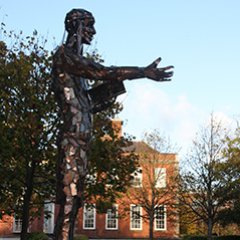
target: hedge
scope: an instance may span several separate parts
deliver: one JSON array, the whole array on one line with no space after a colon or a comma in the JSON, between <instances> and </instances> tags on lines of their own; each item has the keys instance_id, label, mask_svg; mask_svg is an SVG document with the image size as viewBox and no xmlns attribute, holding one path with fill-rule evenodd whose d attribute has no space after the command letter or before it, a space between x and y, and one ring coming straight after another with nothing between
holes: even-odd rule
<instances>
[{"instance_id":1,"label":"hedge","mask_svg":"<svg viewBox=\"0 0 240 240\"><path fill-rule=\"evenodd\" d=\"M39 232L32 232L34 233L29 233L27 236L26 240L47 240L49 239L47 235L45 233Z\"/></svg>"},{"instance_id":2,"label":"hedge","mask_svg":"<svg viewBox=\"0 0 240 240\"><path fill-rule=\"evenodd\" d=\"M88 237L85 235L76 235L78 236L74 236L74 240L88 240Z\"/></svg>"},{"instance_id":3,"label":"hedge","mask_svg":"<svg viewBox=\"0 0 240 240\"><path fill-rule=\"evenodd\" d=\"M240 240L240 236L238 235L228 235L226 236L215 236L211 238L214 240ZM184 240L208 240L207 236L185 236L181 239Z\"/></svg>"}]
</instances>

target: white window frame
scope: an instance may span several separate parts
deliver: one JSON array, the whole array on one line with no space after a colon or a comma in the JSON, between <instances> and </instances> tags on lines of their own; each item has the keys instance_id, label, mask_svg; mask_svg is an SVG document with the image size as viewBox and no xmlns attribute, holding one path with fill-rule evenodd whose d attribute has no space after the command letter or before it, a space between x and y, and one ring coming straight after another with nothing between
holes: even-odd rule
<instances>
[{"instance_id":1,"label":"white window frame","mask_svg":"<svg viewBox=\"0 0 240 240\"><path fill-rule=\"evenodd\" d=\"M86 175L85 179L86 183L91 184L96 184L97 182L97 173L93 173L92 175L88 174Z\"/></svg>"},{"instance_id":2,"label":"white window frame","mask_svg":"<svg viewBox=\"0 0 240 240\"><path fill-rule=\"evenodd\" d=\"M166 231L167 229L167 217L166 206L164 205L158 205L160 206L156 206L155 210L154 228L154 230L159 231ZM157 210L156 208L159 207L163 208L163 215L160 215L164 217L160 219L157 219ZM164 226L162 227L158 227L158 223L160 225L161 224ZM160 221L163 223L159 223L156 221Z\"/></svg>"},{"instance_id":3,"label":"white window frame","mask_svg":"<svg viewBox=\"0 0 240 240\"><path fill-rule=\"evenodd\" d=\"M140 167L131 175L133 176L132 183L131 182L132 187L137 188L143 187L142 186L142 168Z\"/></svg>"},{"instance_id":4,"label":"white window frame","mask_svg":"<svg viewBox=\"0 0 240 240\"><path fill-rule=\"evenodd\" d=\"M130 230L135 230L139 231L142 230L142 207L139 205L131 204L130 207ZM134 221L136 220L134 219L133 218L133 208L135 207L139 207L139 220L138 218L139 222L139 227L132 226L135 225Z\"/></svg>"},{"instance_id":5,"label":"white window frame","mask_svg":"<svg viewBox=\"0 0 240 240\"><path fill-rule=\"evenodd\" d=\"M14 214L13 219L13 230L12 228L13 233L20 233L22 229L22 220L21 219L16 217L16 214Z\"/></svg>"},{"instance_id":6,"label":"white window frame","mask_svg":"<svg viewBox=\"0 0 240 240\"><path fill-rule=\"evenodd\" d=\"M107 209L107 211L105 219L105 229L108 230L117 230L118 228L118 205L116 204L114 204L113 207L115 210L115 218L112 214L112 210L114 209ZM110 222L108 221L114 221L115 223L115 227L109 227L108 223Z\"/></svg>"},{"instance_id":7,"label":"white window frame","mask_svg":"<svg viewBox=\"0 0 240 240\"><path fill-rule=\"evenodd\" d=\"M167 175L166 168L156 168L154 169L155 187L158 188L166 188L166 179Z\"/></svg>"},{"instance_id":8,"label":"white window frame","mask_svg":"<svg viewBox=\"0 0 240 240\"><path fill-rule=\"evenodd\" d=\"M96 209L95 204L84 204L83 213L83 229L89 230L93 230L96 229ZM90 219L87 219L87 211L89 208L92 209L93 213L93 219L92 218L89 220L93 220L93 225L94 226L90 227L86 226L86 221Z\"/></svg>"},{"instance_id":9,"label":"white window frame","mask_svg":"<svg viewBox=\"0 0 240 240\"><path fill-rule=\"evenodd\" d=\"M43 232L48 234L52 234L54 231L54 222L55 208L55 204L50 202L45 204L44 205L44 212L47 211L49 212L47 213L49 217L47 219L45 212L44 215Z\"/></svg>"}]
</instances>

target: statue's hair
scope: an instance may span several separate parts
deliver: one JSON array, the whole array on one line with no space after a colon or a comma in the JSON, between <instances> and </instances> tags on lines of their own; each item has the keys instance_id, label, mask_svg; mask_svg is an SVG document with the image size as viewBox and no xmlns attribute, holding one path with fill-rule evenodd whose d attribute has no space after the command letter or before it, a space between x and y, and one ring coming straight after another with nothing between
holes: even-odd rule
<instances>
[{"instance_id":1,"label":"statue's hair","mask_svg":"<svg viewBox=\"0 0 240 240\"><path fill-rule=\"evenodd\" d=\"M94 18L91 12L88 11L83 9L72 9L71 11L66 14L65 21L65 28L68 33L71 33L76 31L78 26L79 21L83 20L87 18L94 19Z\"/></svg>"}]
</instances>

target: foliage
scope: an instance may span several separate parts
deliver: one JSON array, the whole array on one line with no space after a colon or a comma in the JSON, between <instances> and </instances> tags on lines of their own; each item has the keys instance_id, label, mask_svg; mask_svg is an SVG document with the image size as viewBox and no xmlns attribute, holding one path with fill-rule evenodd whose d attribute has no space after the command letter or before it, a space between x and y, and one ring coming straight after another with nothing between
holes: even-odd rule
<instances>
[{"instance_id":1,"label":"foliage","mask_svg":"<svg viewBox=\"0 0 240 240\"><path fill-rule=\"evenodd\" d=\"M27 234L26 240L47 240L49 239L47 235L45 233L39 232L33 232L35 233L31 233Z\"/></svg>"},{"instance_id":2,"label":"foliage","mask_svg":"<svg viewBox=\"0 0 240 240\"><path fill-rule=\"evenodd\" d=\"M204 234L205 230L205 228L204 228L201 220L197 221L196 222L195 215L193 212L189 211L189 207L183 204L179 204L179 218L180 232L181 234L194 235L200 235Z\"/></svg>"},{"instance_id":3,"label":"foliage","mask_svg":"<svg viewBox=\"0 0 240 240\"><path fill-rule=\"evenodd\" d=\"M224 150L224 155L226 159L223 163L219 164L219 168L221 172L221 176L225 179L226 184L222 192L228 199L228 203L220 212L219 216L219 220L221 224L225 226L229 224L235 223L239 225L240 223L240 191L239 187L240 181L240 160L239 162L240 156L240 128L237 127L233 136L227 136L226 141L227 146Z\"/></svg>"},{"instance_id":4,"label":"foliage","mask_svg":"<svg viewBox=\"0 0 240 240\"><path fill-rule=\"evenodd\" d=\"M184 240L207 240L207 237L205 236L185 236L181 239Z\"/></svg>"},{"instance_id":5,"label":"foliage","mask_svg":"<svg viewBox=\"0 0 240 240\"><path fill-rule=\"evenodd\" d=\"M159 130L158 129L154 129L152 132L148 132L144 133L143 140L145 142L155 151L156 151L159 153L174 153L179 151L179 149L175 142L174 144L170 138L163 133L159 132Z\"/></svg>"},{"instance_id":6,"label":"foliage","mask_svg":"<svg viewBox=\"0 0 240 240\"><path fill-rule=\"evenodd\" d=\"M33 207L40 210L45 199L50 199L54 193L55 181L55 155L56 149L54 145L57 130L56 125L58 120L57 118L55 101L51 92L50 83L51 56L44 48L45 40L40 38L36 30L32 36L23 37L22 31L18 34L12 31L7 32L2 24L2 39L0 42L0 102L1 109L0 114L0 147L1 151L0 156L0 173L1 177L0 188L0 206L2 210L8 211L13 210L19 217L23 218L23 225L28 224L29 216L29 210Z\"/></svg>"},{"instance_id":7,"label":"foliage","mask_svg":"<svg viewBox=\"0 0 240 240\"><path fill-rule=\"evenodd\" d=\"M216 237L213 239L222 240L240 240L240 236L236 235L228 235L226 236L222 236Z\"/></svg>"},{"instance_id":8,"label":"foliage","mask_svg":"<svg viewBox=\"0 0 240 240\"><path fill-rule=\"evenodd\" d=\"M103 112L96 114L94 118L94 132L93 139L89 153L89 160L90 164L88 177L86 179L86 198L89 200L94 199L97 204L98 211L105 212L116 200L120 193L126 192L127 188L130 184L131 180L131 175L136 169L137 163L138 165L137 156L129 150L132 143L131 138L123 136L119 136L113 128L111 119L115 116L115 112L117 112L121 109L119 104L115 103L111 108Z\"/></svg>"},{"instance_id":9,"label":"foliage","mask_svg":"<svg viewBox=\"0 0 240 240\"><path fill-rule=\"evenodd\" d=\"M240 131L238 126L233 135L227 134L223 128L220 128L219 122L214 122L212 117L211 127L209 125L209 135L206 134L206 128L202 133L202 137L198 143L194 145L199 151L195 156L204 156L204 152L208 154L206 158L202 158L193 166L194 158L190 159L188 166L193 167L192 171L182 177L182 186L186 184L182 190L184 190L180 195L180 199L183 204L183 209L181 217L181 230L185 229L185 233L190 233L195 227L195 234L200 233L199 221L205 223L208 228L213 224L212 229L215 223L219 223L224 227L230 224L239 224L240 208L240 192L239 187L240 175L240 165L239 161L240 153L239 145L240 141ZM206 151L205 145L208 141L212 142L212 146ZM197 185L193 185L194 181L196 181ZM197 148L197 146L201 146L203 148Z\"/></svg>"},{"instance_id":10,"label":"foliage","mask_svg":"<svg viewBox=\"0 0 240 240\"><path fill-rule=\"evenodd\" d=\"M217 240L240 240L240 236L234 235L230 235L226 236L216 236L212 237L212 239ZM182 237L182 240L206 240L209 238L206 236L189 236L191 235Z\"/></svg>"},{"instance_id":11,"label":"foliage","mask_svg":"<svg viewBox=\"0 0 240 240\"><path fill-rule=\"evenodd\" d=\"M219 166L225 159L223 151L226 146L224 140L226 136L226 132L220 122L216 121L213 115L212 115L208 126L201 129L198 137L194 140L192 150L188 156L188 168L182 174L180 185L181 192L179 194L179 199L181 204L185 205L185 216L191 216L189 220L190 223L201 221L207 226L208 232L208 237L211 237L213 228L218 220L220 210L227 202L227 180L223 177L222 172Z\"/></svg>"},{"instance_id":12,"label":"foliage","mask_svg":"<svg viewBox=\"0 0 240 240\"><path fill-rule=\"evenodd\" d=\"M74 240L88 240L88 237L85 235L76 235L78 236L74 236Z\"/></svg>"}]
</instances>

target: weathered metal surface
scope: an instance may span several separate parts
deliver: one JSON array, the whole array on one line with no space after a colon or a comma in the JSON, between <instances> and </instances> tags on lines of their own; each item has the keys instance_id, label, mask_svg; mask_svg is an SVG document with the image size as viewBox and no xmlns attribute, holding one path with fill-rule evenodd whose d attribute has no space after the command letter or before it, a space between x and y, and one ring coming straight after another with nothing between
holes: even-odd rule
<instances>
[{"instance_id":1,"label":"weathered metal surface","mask_svg":"<svg viewBox=\"0 0 240 240\"><path fill-rule=\"evenodd\" d=\"M92 60L86 58L82 55L83 49L83 44L90 44L96 32L94 26L95 21L93 15L89 12L83 9L74 9L66 15L65 23L65 27L68 34L66 42L54 53L52 74L53 80L53 89L60 108L63 125L60 144L63 154L60 158L62 181L61 185L64 197L61 201L60 214L57 221L58 228L55 232L55 239L59 239L64 240L73 239L74 225L78 209L82 204L83 185L84 179L87 173L87 152L91 138L92 126L92 114L102 110L105 107L119 94L126 92L121 81L142 78L148 78L157 81L169 81L173 74L171 66L163 68L157 68L160 58L156 60L148 66L143 68L135 67L106 67ZM89 90L87 79L99 80L103 80L105 84L95 89Z\"/></svg>"}]
</instances>

